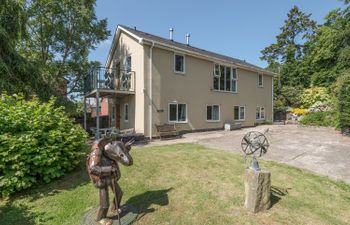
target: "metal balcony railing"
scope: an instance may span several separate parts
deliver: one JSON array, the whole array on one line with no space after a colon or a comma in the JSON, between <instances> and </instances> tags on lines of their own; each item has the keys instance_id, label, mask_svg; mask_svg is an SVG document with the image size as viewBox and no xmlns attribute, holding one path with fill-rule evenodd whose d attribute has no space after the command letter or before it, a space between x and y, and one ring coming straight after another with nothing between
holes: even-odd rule
<instances>
[{"instance_id":1,"label":"metal balcony railing","mask_svg":"<svg viewBox=\"0 0 350 225\"><path fill-rule=\"evenodd\" d=\"M88 93L97 89L107 89L119 91L127 91L134 92L135 84L135 71L129 71L121 69L115 69L117 68L110 69L102 67L98 68L94 68L90 70L84 81L84 85L85 93Z\"/></svg>"}]
</instances>

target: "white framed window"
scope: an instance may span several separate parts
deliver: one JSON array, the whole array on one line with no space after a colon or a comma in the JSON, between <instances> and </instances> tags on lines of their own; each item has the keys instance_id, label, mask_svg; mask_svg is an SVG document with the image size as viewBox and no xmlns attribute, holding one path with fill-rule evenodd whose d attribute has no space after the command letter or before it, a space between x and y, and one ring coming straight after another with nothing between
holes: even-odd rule
<instances>
[{"instance_id":1,"label":"white framed window","mask_svg":"<svg viewBox=\"0 0 350 225\"><path fill-rule=\"evenodd\" d=\"M237 78L237 72L235 68L232 68L232 78L231 83L232 81L231 88L232 88L231 91L237 93L237 81L238 83Z\"/></svg>"},{"instance_id":2,"label":"white framed window","mask_svg":"<svg viewBox=\"0 0 350 225\"><path fill-rule=\"evenodd\" d=\"M220 86L219 87L220 73L220 66L217 64L215 64L214 67L213 75L214 75L213 85L213 89L215 90L219 90Z\"/></svg>"},{"instance_id":3,"label":"white framed window","mask_svg":"<svg viewBox=\"0 0 350 225\"><path fill-rule=\"evenodd\" d=\"M258 77L258 85L259 87L263 87L263 75L259 74Z\"/></svg>"},{"instance_id":4,"label":"white framed window","mask_svg":"<svg viewBox=\"0 0 350 225\"><path fill-rule=\"evenodd\" d=\"M234 120L245 120L245 107L243 106L234 106Z\"/></svg>"},{"instance_id":5,"label":"white framed window","mask_svg":"<svg viewBox=\"0 0 350 225\"><path fill-rule=\"evenodd\" d=\"M220 66L220 73L219 86L219 90L220 90L224 91L226 89L225 85L226 87L225 76L225 71L226 67L221 65Z\"/></svg>"},{"instance_id":6,"label":"white framed window","mask_svg":"<svg viewBox=\"0 0 350 225\"><path fill-rule=\"evenodd\" d=\"M207 105L207 121L220 121L220 106L218 105Z\"/></svg>"},{"instance_id":7,"label":"white framed window","mask_svg":"<svg viewBox=\"0 0 350 225\"><path fill-rule=\"evenodd\" d=\"M177 73L185 74L185 56L180 54L174 53L174 72Z\"/></svg>"},{"instance_id":8,"label":"white framed window","mask_svg":"<svg viewBox=\"0 0 350 225\"><path fill-rule=\"evenodd\" d=\"M236 69L231 67L217 64L214 64L213 77L213 89L215 90L231 92L237 93L237 73Z\"/></svg>"},{"instance_id":9,"label":"white framed window","mask_svg":"<svg viewBox=\"0 0 350 225\"><path fill-rule=\"evenodd\" d=\"M256 118L257 120L261 120L265 119L265 107L256 107Z\"/></svg>"},{"instance_id":10,"label":"white framed window","mask_svg":"<svg viewBox=\"0 0 350 225\"><path fill-rule=\"evenodd\" d=\"M168 121L174 123L186 123L187 121L187 106L186 104L178 103L169 103L168 114Z\"/></svg>"},{"instance_id":11,"label":"white framed window","mask_svg":"<svg viewBox=\"0 0 350 225\"><path fill-rule=\"evenodd\" d=\"M124 121L127 122L128 122L128 121L129 115L128 117L129 112L129 108L127 103L125 103L124 106Z\"/></svg>"},{"instance_id":12,"label":"white framed window","mask_svg":"<svg viewBox=\"0 0 350 225\"><path fill-rule=\"evenodd\" d=\"M127 72L131 72L132 70L132 59L131 55L128 55L126 58L126 66L125 67Z\"/></svg>"}]
</instances>

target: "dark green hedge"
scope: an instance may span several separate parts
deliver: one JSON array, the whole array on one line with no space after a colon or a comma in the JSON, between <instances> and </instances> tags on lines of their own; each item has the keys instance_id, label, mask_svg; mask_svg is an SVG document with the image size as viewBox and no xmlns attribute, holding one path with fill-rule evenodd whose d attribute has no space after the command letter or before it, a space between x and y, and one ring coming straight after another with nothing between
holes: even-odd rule
<instances>
[{"instance_id":1,"label":"dark green hedge","mask_svg":"<svg viewBox=\"0 0 350 225\"><path fill-rule=\"evenodd\" d=\"M304 125L317 126L336 127L337 127L337 113L334 111L328 111L326 112L312 112L308 113L301 118L299 122Z\"/></svg>"},{"instance_id":2,"label":"dark green hedge","mask_svg":"<svg viewBox=\"0 0 350 225\"><path fill-rule=\"evenodd\" d=\"M28 188L37 183L45 182L46 183L55 178L59 177L76 167L85 151L86 147L87 134L79 125L75 125L66 115L63 108L55 108L54 103L55 99L51 99L48 103L41 103L36 97L30 101L25 100L22 96L18 95L10 96L3 94L0 100L0 196L5 196L11 193Z\"/></svg>"},{"instance_id":3,"label":"dark green hedge","mask_svg":"<svg viewBox=\"0 0 350 225\"><path fill-rule=\"evenodd\" d=\"M350 128L350 72L348 72L340 78L340 81L338 82L339 86L338 100L339 120L339 125L342 130L345 130L346 128Z\"/></svg>"}]
</instances>

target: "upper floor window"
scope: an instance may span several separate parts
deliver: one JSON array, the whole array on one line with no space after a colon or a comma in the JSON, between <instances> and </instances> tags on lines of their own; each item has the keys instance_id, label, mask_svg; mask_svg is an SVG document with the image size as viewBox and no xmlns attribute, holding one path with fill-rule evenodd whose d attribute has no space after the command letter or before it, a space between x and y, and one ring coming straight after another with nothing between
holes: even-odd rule
<instances>
[{"instance_id":1,"label":"upper floor window","mask_svg":"<svg viewBox=\"0 0 350 225\"><path fill-rule=\"evenodd\" d=\"M215 90L227 91L232 92L237 92L237 76L236 69L231 67L216 64L215 63L214 68L213 88Z\"/></svg>"},{"instance_id":2,"label":"upper floor window","mask_svg":"<svg viewBox=\"0 0 350 225\"><path fill-rule=\"evenodd\" d=\"M231 88L232 92L237 92L237 74L236 69L232 68L232 79L231 83L232 81Z\"/></svg>"},{"instance_id":3,"label":"upper floor window","mask_svg":"<svg viewBox=\"0 0 350 225\"><path fill-rule=\"evenodd\" d=\"M217 64L215 64L214 69L214 79L213 83L214 81L213 86L214 90L220 90L219 79L220 81L220 66Z\"/></svg>"},{"instance_id":4,"label":"upper floor window","mask_svg":"<svg viewBox=\"0 0 350 225\"><path fill-rule=\"evenodd\" d=\"M126 62L126 70L127 72L131 72L132 68L131 70L132 66L132 59L130 55L128 57L127 55Z\"/></svg>"},{"instance_id":5,"label":"upper floor window","mask_svg":"<svg viewBox=\"0 0 350 225\"><path fill-rule=\"evenodd\" d=\"M207 121L219 121L220 119L220 109L219 105L208 105L207 108Z\"/></svg>"},{"instance_id":6,"label":"upper floor window","mask_svg":"<svg viewBox=\"0 0 350 225\"><path fill-rule=\"evenodd\" d=\"M184 75L185 71L185 56L183 55L178 54L174 54L174 72L179 73L183 73Z\"/></svg>"},{"instance_id":7,"label":"upper floor window","mask_svg":"<svg viewBox=\"0 0 350 225\"><path fill-rule=\"evenodd\" d=\"M234 120L245 120L245 107L243 106L234 106Z\"/></svg>"},{"instance_id":8,"label":"upper floor window","mask_svg":"<svg viewBox=\"0 0 350 225\"><path fill-rule=\"evenodd\" d=\"M259 74L258 77L258 83L259 87L263 87L263 75Z\"/></svg>"},{"instance_id":9,"label":"upper floor window","mask_svg":"<svg viewBox=\"0 0 350 225\"><path fill-rule=\"evenodd\" d=\"M265 119L265 108L263 107L257 107L256 110L256 119L258 120Z\"/></svg>"},{"instance_id":10,"label":"upper floor window","mask_svg":"<svg viewBox=\"0 0 350 225\"><path fill-rule=\"evenodd\" d=\"M169 122L186 122L187 120L187 106L186 104L174 103L170 103L169 106Z\"/></svg>"}]
</instances>

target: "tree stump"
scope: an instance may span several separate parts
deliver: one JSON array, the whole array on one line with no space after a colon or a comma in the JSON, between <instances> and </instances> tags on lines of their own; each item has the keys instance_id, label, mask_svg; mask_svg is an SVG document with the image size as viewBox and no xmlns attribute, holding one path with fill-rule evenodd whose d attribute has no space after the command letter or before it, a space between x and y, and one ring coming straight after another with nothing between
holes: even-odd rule
<instances>
[{"instance_id":1,"label":"tree stump","mask_svg":"<svg viewBox=\"0 0 350 225\"><path fill-rule=\"evenodd\" d=\"M269 209L271 205L271 173L267 171L255 171L251 169L246 169L245 174L245 200L244 207L249 211L255 213Z\"/></svg>"}]
</instances>

